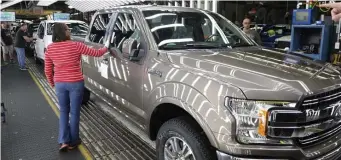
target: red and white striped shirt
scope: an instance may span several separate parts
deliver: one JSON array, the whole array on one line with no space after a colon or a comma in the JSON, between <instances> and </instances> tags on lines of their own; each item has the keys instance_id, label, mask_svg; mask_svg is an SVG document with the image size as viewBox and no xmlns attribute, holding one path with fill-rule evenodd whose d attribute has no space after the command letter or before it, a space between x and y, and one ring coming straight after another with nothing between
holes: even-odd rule
<instances>
[{"instance_id":1,"label":"red and white striped shirt","mask_svg":"<svg viewBox=\"0 0 341 160\"><path fill-rule=\"evenodd\" d=\"M99 57L103 55L103 54L107 52L107 48L102 48L98 50L90 48L84 44L79 42L69 41L63 42L56 42L49 45L45 54L45 74L50 85L54 87L54 82L75 82L83 80L83 76L81 70L81 64L80 62L82 54L92 56Z\"/></svg>"}]
</instances>

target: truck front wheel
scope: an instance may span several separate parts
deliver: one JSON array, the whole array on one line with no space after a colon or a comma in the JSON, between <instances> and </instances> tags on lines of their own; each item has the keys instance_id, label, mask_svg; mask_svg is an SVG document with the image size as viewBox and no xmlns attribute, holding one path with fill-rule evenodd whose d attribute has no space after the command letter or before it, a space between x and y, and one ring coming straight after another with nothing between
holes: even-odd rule
<instances>
[{"instance_id":1,"label":"truck front wheel","mask_svg":"<svg viewBox=\"0 0 341 160\"><path fill-rule=\"evenodd\" d=\"M158 133L156 142L157 154L157 159L160 160L184 159L187 160L212 160L216 159L215 153L208 142L207 138L202 134L200 130L196 129L193 125L195 123L191 123L192 119L185 117L179 117L170 120L164 123L161 127Z\"/></svg>"}]
</instances>

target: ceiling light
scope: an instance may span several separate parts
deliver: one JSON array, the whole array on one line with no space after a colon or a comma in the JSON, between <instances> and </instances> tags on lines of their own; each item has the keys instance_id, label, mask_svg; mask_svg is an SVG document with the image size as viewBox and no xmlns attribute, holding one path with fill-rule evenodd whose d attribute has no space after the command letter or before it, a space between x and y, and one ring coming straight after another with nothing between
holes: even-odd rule
<instances>
[{"instance_id":1,"label":"ceiling light","mask_svg":"<svg viewBox=\"0 0 341 160\"><path fill-rule=\"evenodd\" d=\"M38 4L36 5L39 6L49 6L54 3L58 1L59 0L39 0Z\"/></svg>"}]
</instances>

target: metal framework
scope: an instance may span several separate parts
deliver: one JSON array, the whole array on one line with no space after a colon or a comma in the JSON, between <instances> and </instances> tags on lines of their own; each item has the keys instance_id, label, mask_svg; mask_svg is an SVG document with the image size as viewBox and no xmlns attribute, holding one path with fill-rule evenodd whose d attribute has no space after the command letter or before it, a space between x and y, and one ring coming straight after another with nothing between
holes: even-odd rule
<instances>
[{"instance_id":1,"label":"metal framework","mask_svg":"<svg viewBox=\"0 0 341 160\"><path fill-rule=\"evenodd\" d=\"M40 0L37 5L38 6L49 6L54 3L58 1L59 0Z\"/></svg>"},{"instance_id":2,"label":"metal framework","mask_svg":"<svg viewBox=\"0 0 341 160\"><path fill-rule=\"evenodd\" d=\"M65 3L82 12L86 12L95 11L101 9L119 6L133 4L134 4L146 1L144 0L90 0L69 0ZM199 8L214 11L212 12L217 12L217 6L218 0L164 0L168 2L168 6L178 6L194 8ZM155 1L156 3L161 1Z\"/></svg>"},{"instance_id":3,"label":"metal framework","mask_svg":"<svg viewBox=\"0 0 341 160\"><path fill-rule=\"evenodd\" d=\"M68 1L64 3L69 4L67 5L71 6L77 10L78 10L82 12L88 12L106 8L131 4L137 3L142 1L140 0L90 0L68 0Z\"/></svg>"},{"instance_id":4,"label":"metal framework","mask_svg":"<svg viewBox=\"0 0 341 160\"><path fill-rule=\"evenodd\" d=\"M65 3L70 6L82 12L86 12L95 11L101 9L125 5L134 4L146 1L144 0L67 0ZM217 4L218 0L165 0L163 1L168 1L168 5L171 6L178 6L194 8L199 8L207 10L210 10L214 12L217 12ZM41 6L48 6L56 2L58 0L39 0L38 4L36 5ZM1 9L3 9L11 6L17 3L19 3L23 0L14 0L9 2L8 2L1 5ZM156 3L161 1L155 0L155 1Z\"/></svg>"},{"instance_id":5,"label":"metal framework","mask_svg":"<svg viewBox=\"0 0 341 160\"><path fill-rule=\"evenodd\" d=\"M2 10L6 8L16 4L22 2L22 0L14 0L12 1L6 2L0 5L0 10Z\"/></svg>"}]
</instances>

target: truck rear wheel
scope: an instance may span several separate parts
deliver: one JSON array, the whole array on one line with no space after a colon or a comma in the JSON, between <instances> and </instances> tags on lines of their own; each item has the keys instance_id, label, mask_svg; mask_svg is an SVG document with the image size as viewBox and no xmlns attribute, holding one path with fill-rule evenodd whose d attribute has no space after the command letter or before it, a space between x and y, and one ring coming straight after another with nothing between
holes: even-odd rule
<instances>
[{"instance_id":1,"label":"truck rear wheel","mask_svg":"<svg viewBox=\"0 0 341 160\"><path fill-rule=\"evenodd\" d=\"M196 129L193 125L194 124L190 118L184 117L179 117L170 120L164 123L161 127L158 133L156 143L157 153L157 159L162 160L174 159L205 160L212 160L216 159L216 155L214 151L210 145L206 137L202 134L200 130Z\"/></svg>"},{"instance_id":2,"label":"truck rear wheel","mask_svg":"<svg viewBox=\"0 0 341 160\"><path fill-rule=\"evenodd\" d=\"M91 92L86 88L84 88L84 90L82 104L86 104L90 99Z\"/></svg>"}]
</instances>

